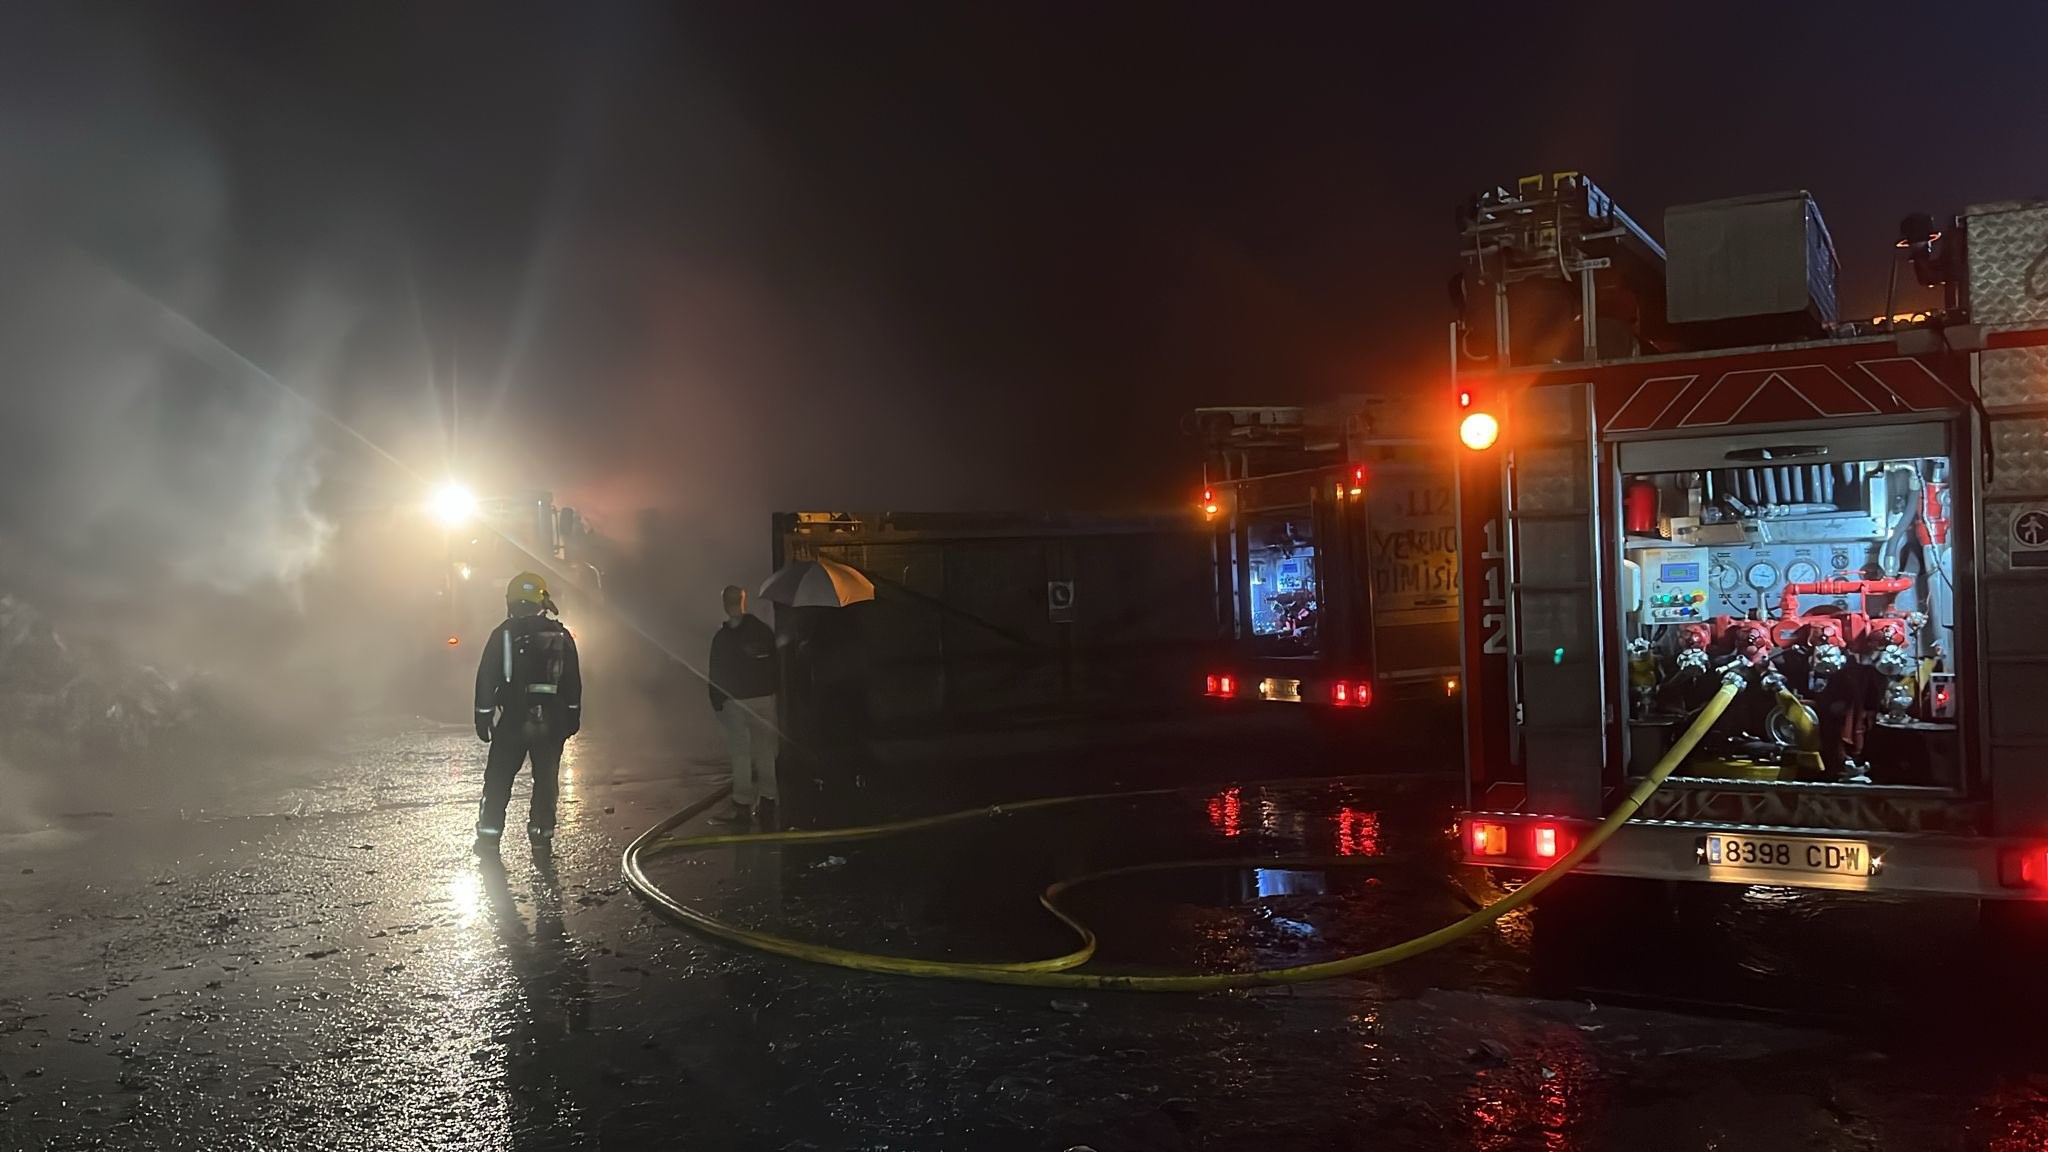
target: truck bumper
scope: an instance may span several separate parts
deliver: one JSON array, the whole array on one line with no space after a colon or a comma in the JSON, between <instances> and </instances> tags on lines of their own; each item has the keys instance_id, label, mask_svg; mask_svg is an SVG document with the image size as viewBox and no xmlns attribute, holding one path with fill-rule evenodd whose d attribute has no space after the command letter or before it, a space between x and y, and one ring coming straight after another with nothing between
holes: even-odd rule
<instances>
[{"instance_id":1,"label":"truck bumper","mask_svg":"<svg viewBox=\"0 0 2048 1152\"><path fill-rule=\"evenodd\" d=\"M1315 665L1268 665L1252 664L1230 673L1210 673L1206 678L1203 695L1215 700L1260 704L1302 705L1360 712L1392 708L1408 708L1457 710L1460 704L1460 685L1454 670L1444 675L1430 674L1421 677L1381 678L1341 674Z\"/></svg>"},{"instance_id":2,"label":"truck bumper","mask_svg":"<svg viewBox=\"0 0 2048 1152\"><path fill-rule=\"evenodd\" d=\"M2048 843L2037 841L1666 821L1629 822L1575 870L1582 873L1650 879L1915 895L1945 895L2004 900L2048 900ZM1510 871L1537 872L1593 828L1593 822L1554 820L1517 813L1465 812L1459 818L1460 858L1467 864Z\"/></svg>"}]
</instances>

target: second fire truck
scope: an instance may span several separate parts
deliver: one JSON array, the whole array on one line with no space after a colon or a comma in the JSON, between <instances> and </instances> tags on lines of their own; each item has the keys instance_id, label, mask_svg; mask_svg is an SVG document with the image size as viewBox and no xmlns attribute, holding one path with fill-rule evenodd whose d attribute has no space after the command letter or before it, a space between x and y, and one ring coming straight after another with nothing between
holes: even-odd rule
<instances>
[{"instance_id":1,"label":"second fire truck","mask_svg":"<svg viewBox=\"0 0 2048 1152\"><path fill-rule=\"evenodd\" d=\"M1427 407L1406 399L1353 395L1313 406L1204 408L1194 414L1206 455L1201 510L1211 529L1216 613L1224 642L1202 688L1212 698L1339 709L1363 716L1377 704L1395 704L1412 719L1420 709L1453 713L1458 692L1458 550L1452 499L1452 463L1447 446L1432 436Z\"/></svg>"}]
</instances>

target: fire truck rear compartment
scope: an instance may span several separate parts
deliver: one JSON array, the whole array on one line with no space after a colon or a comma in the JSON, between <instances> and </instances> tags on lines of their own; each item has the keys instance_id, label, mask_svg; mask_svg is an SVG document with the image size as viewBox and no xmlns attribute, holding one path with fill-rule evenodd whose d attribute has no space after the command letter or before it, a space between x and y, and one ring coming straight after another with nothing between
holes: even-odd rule
<instances>
[{"instance_id":1,"label":"fire truck rear compartment","mask_svg":"<svg viewBox=\"0 0 2048 1152\"><path fill-rule=\"evenodd\" d=\"M1513 694L1531 774L1492 782L1460 824L1466 860L1510 870L1541 867L1584 832L1610 795L1658 761L1731 671L1745 682L1731 707L1627 827L1580 868L1611 876L1834 888L1963 892L2037 899L2048 891L2006 875L2043 851L2035 842L1993 843L1981 782L1967 772L1958 716L1971 684L1959 676L1952 454L1963 428L1940 420L1825 428L1786 426L1593 444L1553 438L1526 445L1509 471L1509 545L1502 559L1513 574ZM1603 755L1569 723L1604 686L1618 717L1619 761ZM1586 401L1580 389L1537 388L1518 410L1527 422L1570 413ZM1615 642L1590 643L1600 620ZM1598 549L1573 550L1589 529Z\"/></svg>"},{"instance_id":2,"label":"fire truck rear compartment","mask_svg":"<svg viewBox=\"0 0 2048 1152\"><path fill-rule=\"evenodd\" d=\"M1954 894L2048 903L2048 594L2048 455L2048 305L2035 289L2048 233L2048 200L1983 204L1952 217L1907 216L1892 247L1925 286L1942 288L1939 311L1843 321L1834 305L1832 241L1804 193L1695 206L1666 215L1670 257L1591 183L1568 171L1485 191L1460 215L1464 262L1450 347L1457 406L1493 421L1496 435L1471 440L1460 472L1469 806L1459 825L1468 862L1516 870L1544 866L1543 845L1565 842L1656 762L1721 671L1741 678L1741 697L1627 825L1581 866L1610 876Z\"/></svg>"},{"instance_id":3,"label":"fire truck rear compartment","mask_svg":"<svg viewBox=\"0 0 2048 1152\"><path fill-rule=\"evenodd\" d=\"M1678 780L1800 782L1952 789L1963 786L1958 726L1949 454L1944 426L1927 425L1830 434L1826 448L1787 433L1758 446L1754 436L1619 445L1617 564L1629 774L1655 762L1731 669L1749 684L1722 720L1679 769Z\"/></svg>"}]
</instances>

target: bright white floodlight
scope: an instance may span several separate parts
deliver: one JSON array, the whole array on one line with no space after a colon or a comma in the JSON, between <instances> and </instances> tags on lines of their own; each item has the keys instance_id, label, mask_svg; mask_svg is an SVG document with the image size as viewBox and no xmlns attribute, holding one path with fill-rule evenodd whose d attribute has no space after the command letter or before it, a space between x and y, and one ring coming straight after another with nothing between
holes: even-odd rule
<instances>
[{"instance_id":1,"label":"bright white floodlight","mask_svg":"<svg viewBox=\"0 0 2048 1152\"><path fill-rule=\"evenodd\" d=\"M469 488L459 483L451 481L437 488L429 498L429 512L444 526L450 528L460 527L472 519L478 511L478 499Z\"/></svg>"}]
</instances>

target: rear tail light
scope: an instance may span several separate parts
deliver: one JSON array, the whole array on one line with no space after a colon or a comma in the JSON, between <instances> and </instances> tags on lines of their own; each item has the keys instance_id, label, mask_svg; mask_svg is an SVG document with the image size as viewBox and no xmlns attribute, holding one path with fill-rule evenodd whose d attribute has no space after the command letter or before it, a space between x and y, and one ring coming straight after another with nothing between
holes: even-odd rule
<instances>
[{"instance_id":1,"label":"rear tail light","mask_svg":"<svg viewBox=\"0 0 2048 1152\"><path fill-rule=\"evenodd\" d=\"M2033 889L2048 888L2048 847L2032 846L2001 849L1999 861L1999 881L2002 887L2020 889Z\"/></svg>"},{"instance_id":2,"label":"rear tail light","mask_svg":"<svg viewBox=\"0 0 2048 1152\"><path fill-rule=\"evenodd\" d=\"M1358 681L1352 682L1338 681L1332 683L1330 697L1332 705L1340 707L1366 707L1372 703L1372 684L1368 681Z\"/></svg>"},{"instance_id":3,"label":"rear tail light","mask_svg":"<svg viewBox=\"0 0 2048 1152\"><path fill-rule=\"evenodd\" d=\"M1468 837L1472 854L1476 856L1504 856L1507 851L1507 830L1504 824L1485 822L1473 822L1468 825Z\"/></svg>"},{"instance_id":4,"label":"rear tail light","mask_svg":"<svg viewBox=\"0 0 2048 1152\"><path fill-rule=\"evenodd\" d=\"M1579 830L1567 823L1481 820L1469 820L1464 826L1465 844L1469 858L1495 858L1503 865L1539 868L1548 867L1571 853L1578 841ZM2048 869L2048 855L2043 855L2043 866Z\"/></svg>"},{"instance_id":5,"label":"rear tail light","mask_svg":"<svg viewBox=\"0 0 2048 1152\"><path fill-rule=\"evenodd\" d=\"M1237 691L1237 682L1233 675L1227 674L1210 674L1205 679L1205 695L1220 698L1234 698Z\"/></svg>"}]
</instances>

